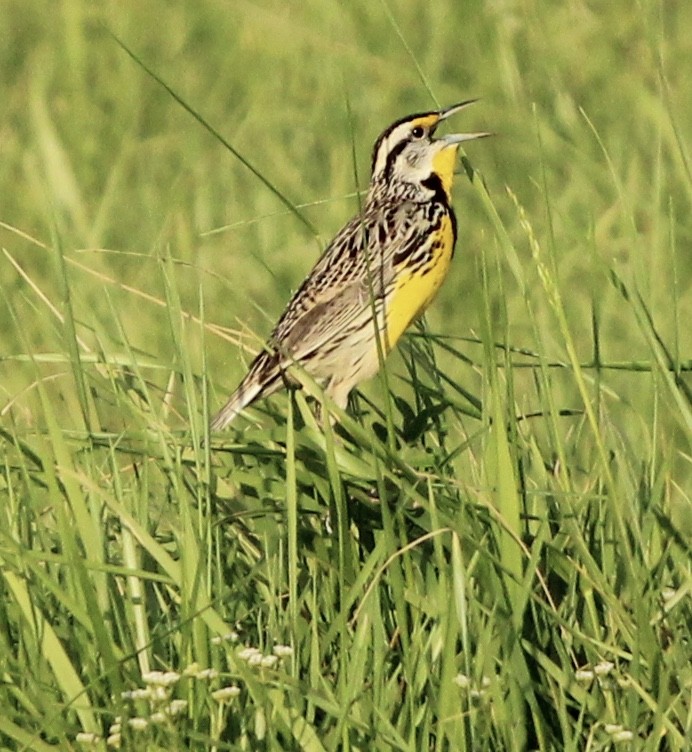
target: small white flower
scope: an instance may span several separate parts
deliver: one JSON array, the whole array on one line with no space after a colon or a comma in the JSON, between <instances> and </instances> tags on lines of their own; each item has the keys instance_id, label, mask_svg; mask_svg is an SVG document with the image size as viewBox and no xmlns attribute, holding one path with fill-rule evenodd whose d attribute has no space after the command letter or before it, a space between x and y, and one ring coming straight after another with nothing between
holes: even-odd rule
<instances>
[{"instance_id":1,"label":"small white flower","mask_svg":"<svg viewBox=\"0 0 692 752\"><path fill-rule=\"evenodd\" d=\"M159 702L163 702L168 700L170 693L170 688L160 685L153 685L151 688L150 697L152 702L158 703Z\"/></svg>"},{"instance_id":2,"label":"small white flower","mask_svg":"<svg viewBox=\"0 0 692 752\"><path fill-rule=\"evenodd\" d=\"M119 720L115 722L109 727L109 735L115 734L121 732L121 723Z\"/></svg>"},{"instance_id":3,"label":"small white flower","mask_svg":"<svg viewBox=\"0 0 692 752\"><path fill-rule=\"evenodd\" d=\"M597 677L606 676L612 671L614 667L614 663L607 661L602 661L594 666L594 672Z\"/></svg>"},{"instance_id":4,"label":"small white flower","mask_svg":"<svg viewBox=\"0 0 692 752\"><path fill-rule=\"evenodd\" d=\"M621 724L605 724L604 729L608 735L612 735L622 731L623 727Z\"/></svg>"},{"instance_id":5,"label":"small white flower","mask_svg":"<svg viewBox=\"0 0 692 752\"><path fill-rule=\"evenodd\" d=\"M168 707L168 711L171 716L175 716L181 714L187 709L188 705L188 700L176 699L170 702L170 704Z\"/></svg>"},{"instance_id":6,"label":"small white flower","mask_svg":"<svg viewBox=\"0 0 692 752\"><path fill-rule=\"evenodd\" d=\"M150 715L149 720L150 724L158 725L165 724L168 720L168 715L161 711L156 711Z\"/></svg>"},{"instance_id":7,"label":"small white flower","mask_svg":"<svg viewBox=\"0 0 692 752\"><path fill-rule=\"evenodd\" d=\"M249 662L250 658L257 655L261 655L260 651L255 647L246 647L238 652L237 657L242 660L245 660Z\"/></svg>"},{"instance_id":8,"label":"small white flower","mask_svg":"<svg viewBox=\"0 0 692 752\"><path fill-rule=\"evenodd\" d=\"M480 688L473 687L471 678L462 673L460 673L455 676L453 680L456 685L463 689L468 690L469 696L473 699L478 699L484 696L488 687L491 685L491 680L489 677L483 676L480 683Z\"/></svg>"},{"instance_id":9,"label":"small white flower","mask_svg":"<svg viewBox=\"0 0 692 752\"><path fill-rule=\"evenodd\" d=\"M145 684L163 687L168 687L177 683L180 679L180 674L173 671L164 672L158 671L150 671L142 675L142 679Z\"/></svg>"},{"instance_id":10,"label":"small white flower","mask_svg":"<svg viewBox=\"0 0 692 752\"><path fill-rule=\"evenodd\" d=\"M188 665L183 671L183 676L196 676L200 669L198 662L194 662Z\"/></svg>"},{"instance_id":11,"label":"small white flower","mask_svg":"<svg viewBox=\"0 0 692 752\"><path fill-rule=\"evenodd\" d=\"M115 748L120 748L121 742L121 735L119 733L108 736L106 742L107 745Z\"/></svg>"},{"instance_id":12,"label":"small white flower","mask_svg":"<svg viewBox=\"0 0 692 752\"><path fill-rule=\"evenodd\" d=\"M207 668L199 671L195 674L195 678L202 680L208 679L209 680L214 679L218 677L219 673L216 669L211 668Z\"/></svg>"},{"instance_id":13,"label":"small white flower","mask_svg":"<svg viewBox=\"0 0 692 752\"><path fill-rule=\"evenodd\" d=\"M575 678L577 682L583 683L587 683L591 682L594 678L594 672L589 669L578 669L575 673Z\"/></svg>"},{"instance_id":14,"label":"small white flower","mask_svg":"<svg viewBox=\"0 0 692 752\"><path fill-rule=\"evenodd\" d=\"M633 731L628 730L622 730L612 736L612 741L615 743L625 741L631 741L634 737Z\"/></svg>"},{"instance_id":15,"label":"small white flower","mask_svg":"<svg viewBox=\"0 0 692 752\"><path fill-rule=\"evenodd\" d=\"M134 717L129 719L127 723L129 727L136 731L141 731L146 729L150 722L146 718L140 717Z\"/></svg>"},{"instance_id":16,"label":"small white flower","mask_svg":"<svg viewBox=\"0 0 692 752\"><path fill-rule=\"evenodd\" d=\"M94 745L100 742L100 737L98 734L90 732L80 732L75 736L75 741L79 744L89 745L93 744Z\"/></svg>"},{"instance_id":17,"label":"small white flower","mask_svg":"<svg viewBox=\"0 0 692 752\"><path fill-rule=\"evenodd\" d=\"M293 649L291 646L278 644L273 647L273 654L280 658L289 657L293 655Z\"/></svg>"},{"instance_id":18,"label":"small white flower","mask_svg":"<svg viewBox=\"0 0 692 752\"><path fill-rule=\"evenodd\" d=\"M233 686L226 686L212 692L212 698L218 702L222 703L230 700L236 697L240 694L240 688L236 686L232 685Z\"/></svg>"},{"instance_id":19,"label":"small white flower","mask_svg":"<svg viewBox=\"0 0 692 752\"><path fill-rule=\"evenodd\" d=\"M260 664L262 668L273 668L279 661L279 657L275 655L267 655L260 658Z\"/></svg>"},{"instance_id":20,"label":"small white flower","mask_svg":"<svg viewBox=\"0 0 692 752\"><path fill-rule=\"evenodd\" d=\"M233 631L221 636L216 636L211 639L212 644L218 645L224 642L230 642L234 643L238 641L239 635Z\"/></svg>"},{"instance_id":21,"label":"small white flower","mask_svg":"<svg viewBox=\"0 0 692 752\"><path fill-rule=\"evenodd\" d=\"M256 666L261 664L264 657L258 652L251 655L247 660L248 665L252 666Z\"/></svg>"}]
</instances>

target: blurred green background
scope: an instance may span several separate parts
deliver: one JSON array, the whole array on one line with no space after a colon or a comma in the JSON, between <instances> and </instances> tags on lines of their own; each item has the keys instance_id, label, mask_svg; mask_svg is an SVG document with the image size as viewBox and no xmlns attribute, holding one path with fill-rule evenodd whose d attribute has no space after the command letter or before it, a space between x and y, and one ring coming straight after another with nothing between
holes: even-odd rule
<instances>
[{"instance_id":1,"label":"blurred green background","mask_svg":"<svg viewBox=\"0 0 692 752\"><path fill-rule=\"evenodd\" d=\"M150 668L219 670L208 690L189 676L174 691L191 702L178 727L149 728L150 749L234 748L347 749L612 749L620 733L638 749L683 749L690 725L689 575L692 469L692 116L692 5L688 2L477 1L127 2L4 0L0 5L0 501L0 742L34 750L73 749L78 731L104 735L120 723L126 747L136 732L115 719L143 711L121 693L140 686ZM460 231L454 266L425 322L388 360L393 403L375 378L335 442L303 418L310 412L299 394L288 422L286 397L277 395L223 434L202 443L206 414L219 408L322 248L358 208L357 191L367 188L371 147L381 130L403 114L481 97L451 128L494 131L496 137L471 144L454 191ZM263 183L117 45L111 30L255 167ZM240 658L235 641L265 650L289 643L293 658L263 674ZM211 689L231 680L242 687L231 712L214 699ZM383 408L390 405L396 428L382 444ZM276 196L277 191L299 209L303 222Z\"/></svg>"},{"instance_id":2,"label":"blurred green background","mask_svg":"<svg viewBox=\"0 0 692 752\"><path fill-rule=\"evenodd\" d=\"M647 348L617 290L609 284L603 263L636 282L662 334L684 358L691 354L690 172L686 154L692 98L689 81L692 11L687 3L438 2L434 3L238 2L111 4L71 2L4 2L0 12L7 42L0 51L0 183L3 256L0 271L3 294L11 298L19 321L12 325L4 306L0 349L4 355L56 353L63 349L61 325L46 301L62 304L52 255L27 236L49 246L59 239L79 293L72 301L84 341L108 355L122 351L122 340L111 311L115 306L131 344L164 366L174 367L170 328L160 302L162 282L156 258L166 252L177 260L183 308L198 315L203 295L206 321L244 331L246 344L256 347L326 242L357 208L354 190L366 188L372 143L384 126L405 113L476 96L483 99L453 127L492 130L498 137L469 147L470 157L519 252L529 296L539 281L513 196L524 210L542 247L553 249L580 357L587 361L593 352L592 311L597 310L603 360L647 360ZM491 295L497 299L497 317L506 309L507 341L514 346L534 346L523 297L507 267L491 222L476 190L462 177L455 191L461 229L456 263L427 320L433 332L469 337L479 327L481 251L500 268L490 270ZM293 203L318 230L317 241L266 187L216 141L116 45L105 29L112 29ZM237 345L191 328L185 345L199 374L204 341L217 404L242 375L245 362ZM38 423L30 369L6 359L0 373L4 400L20 423ZM637 394L642 374L615 377L617 391ZM50 387L61 392L68 426L72 409L69 384L59 376ZM548 358L561 358L563 343L547 337ZM544 301L533 301L540 321ZM674 286L679 306L670 306Z\"/></svg>"}]
</instances>

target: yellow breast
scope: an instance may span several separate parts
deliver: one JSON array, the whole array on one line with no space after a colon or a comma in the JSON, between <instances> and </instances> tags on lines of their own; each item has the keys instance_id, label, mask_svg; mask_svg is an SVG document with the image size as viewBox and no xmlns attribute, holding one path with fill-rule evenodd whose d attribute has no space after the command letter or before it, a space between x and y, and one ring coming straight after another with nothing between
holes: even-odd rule
<instances>
[{"instance_id":1,"label":"yellow breast","mask_svg":"<svg viewBox=\"0 0 692 752\"><path fill-rule=\"evenodd\" d=\"M403 268L400 273L400 277L396 284L387 312L387 344L389 349L393 348L401 336L415 318L423 313L437 293L448 272L453 252L454 234L450 217L445 215L437 233L437 238L432 248L432 258L421 268L411 270Z\"/></svg>"}]
</instances>

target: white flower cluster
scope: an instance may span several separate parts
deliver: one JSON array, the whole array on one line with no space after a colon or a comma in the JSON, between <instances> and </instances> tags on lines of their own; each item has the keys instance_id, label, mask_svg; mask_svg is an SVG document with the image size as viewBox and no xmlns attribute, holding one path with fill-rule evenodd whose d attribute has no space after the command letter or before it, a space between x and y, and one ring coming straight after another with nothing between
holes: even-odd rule
<instances>
[{"instance_id":1,"label":"white flower cluster","mask_svg":"<svg viewBox=\"0 0 692 752\"><path fill-rule=\"evenodd\" d=\"M265 655L258 648L252 647L245 647L237 653L237 658L246 662L251 666L257 666L261 668L275 668L281 659L289 657L293 654L293 650L290 646L282 645L275 645L271 654Z\"/></svg>"},{"instance_id":2,"label":"white flower cluster","mask_svg":"<svg viewBox=\"0 0 692 752\"><path fill-rule=\"evenodd\" d=\"M150 711L147 716L133 716L124 721L128 728L135 732L142 732L153 726L166 724L176 717L184 713L188 707L188 701L180 699L171 699L172 690L180 680L182 675L173 671L152 671L142 674L142 682L144 686L122 692L120 697L124 700L148 702ZM110 726L106 738L106 745L115 749L120 748L122 741L123 720L118 716ZM76 742L85 746L94 746L101 742L101 738L98 734L82 732L76 735Z\"/></svg>"},{"instance_id":3,"label":"white flower cluster","mask_svg":"<svg viewBox=\"0 0 692 752\"><path fill-rule=\"evenodd\" d=\"M607 660L603 660L591 667L585 666L575 671L575 680L582 684L589 685L596 680L600 687L605 690L628 686L629 681L626 676L615 676L616 664ZM604 724L604 729L614 743L630 741L634 738L633 732L624 728L621 724L611 724Z\"/></svg>"},{"instance_id":4,"label":"white flower cluster","mask_svg":"<svg viewBox=\"0 0 692 752\"><path fill-rule=\"evenodd\" d=\"M606 724L604 728L607 734L610 735L612 741L615 743L627 741L631 741L634 737L633 732L623 728L623 726L619 724Z\"/></svg>"},{"instance_id":5,"label":"white flower cluster","mask_svg":"<svg viewBox=\"0 0 692 752\"><path fill-rule=\"evenodd\" d=\"M239 641L239 636L237 632L233 631L221 636L216 636L211 638L211 643L215 645L219 645L225 642L236 643Z\"/></svg>"},{"instance_id":6,"label":"white flower cluster","mask_svg":"<svg viewBox=\"0 0 692 752\"><path fill-rule=\"evenodd\" d=\"M153 726L166 724L172 719L188 710L188 701L171 698L173 690L183 677L200 681L212 681L220 677L219 671L214 668L202 668L196 663L191 663L180 673L173 671L150 671L142 674L142 682L144 686L121 692L122 700L149 702L150 713L146 716L136 716L128 718L124 723L132 732L142 732ZM276 644L271 654L264 655L258 648L246 647L238 651L237 658L246 662L251 666L267 669L276 668L280 661L293 655L291 646ZM229 703L241 694L241 688L232 684L217 688L211 692L212 699L221 705ZM109 728L106 743L109 747L120 748L122 741L123 720L117 717ZM75 739L78 744L85 746L95 746L102 742L102 737L93 732L81 732L76 735ZM237 633L232 632L212 639L213 644L237 643L239 638Z\"/></svg>"},{"instance_id":7,"label":"white flower cluster","mask_svg":"<svg viewBox=\"0 0 692 752\"><path fill-rule=\"evenodd\" d=\"M481 679L480 686L475 686L470 678L463 673L459 673L455 677L453 681L459 687L468 691L468 694L471 699L478 700L487 694L487 690L491 685L491 679L485 675Z\"/></svg>"},{"instance_id":8,"label":"white flower cluster","mask_svg":"<svg viewBox=\"0 0 692 752\"><path fill-rule=\"evenodd\" d=\"M609 661L602 661L590 668L586 666L575 671L575 677L578 683L589 684L595 679L604 680L610 675L615 667L615 664Z\"/></svg>"},{"instance_id":9,"label":"white flower cluster","mask_svg":"<svg viewBox=\"0 0 692 752\"><path fill-rule=\"evenodd\" d=\"M228 702L236 697L240 694L240 688L234 685L222 687L212 692L212 698L220 703L224 703Z\"/></svg>"}]
</instances>

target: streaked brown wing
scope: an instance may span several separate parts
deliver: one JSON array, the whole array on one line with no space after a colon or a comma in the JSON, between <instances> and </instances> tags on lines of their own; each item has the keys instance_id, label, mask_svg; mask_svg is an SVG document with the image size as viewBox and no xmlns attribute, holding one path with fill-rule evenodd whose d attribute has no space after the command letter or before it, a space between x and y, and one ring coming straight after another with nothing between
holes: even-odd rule
<instances>
[{"instance_id":1,"label":"streaked brown wing","mask_svg":"<svg viewBox=\"0 0 692 752\"><path fill-rule=\"evenodd\" d=\"M287 306L270 339L270 348L281 351L280 360L304 361L313 357L323 348L332 349L335 342L343 341L353 331L365 325L372 325L372 300L376 302L378 314L382 311L386 298L392 290L395 273L393 258L407 256L423 242L424 238L418 222L400 222L400 207L389 215L377 215L354 218L335 238ZM393 230L394 226L400 229L398 236ZM410 206L405 211L410 215Z\"/></svg>"}]
</instances>

